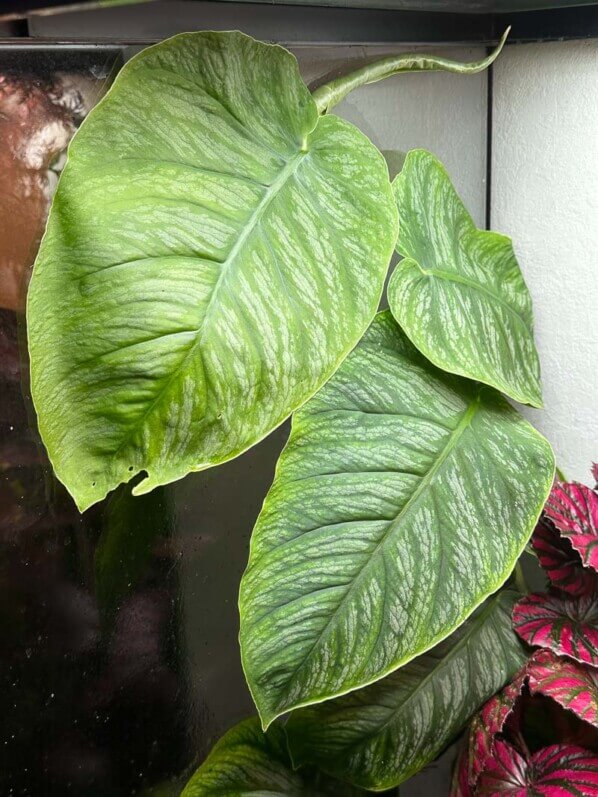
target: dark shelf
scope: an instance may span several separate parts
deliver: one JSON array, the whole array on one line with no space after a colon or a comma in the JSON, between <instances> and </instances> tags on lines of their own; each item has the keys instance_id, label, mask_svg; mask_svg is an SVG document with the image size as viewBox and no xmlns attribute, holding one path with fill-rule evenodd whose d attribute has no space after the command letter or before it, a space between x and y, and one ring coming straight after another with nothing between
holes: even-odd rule
<instances>
[{"instance_id":1,"label":"dark shelf","mask_svg":"<svg viewBox=\"0 0 598 797\"><path fill-rule=\"evenodd\" d=\"M314 0L310 3L285 0L273 3L249 0L161 0L140 4L99 6L97 2L68 7L65 0L0 0L0 37L20 39L32 38L59 41L152 42L185 31L206 29L219 30L240 29L258 38L285 43L404 44L472 43L487 44L495 42L507 25L513 25L509 43L598 37L598 2L534 0L374 0ZM49 13L36 10L42 7L57 6ZM2 28L2 14L7 19Z\"/></svg>"}]
</instances>

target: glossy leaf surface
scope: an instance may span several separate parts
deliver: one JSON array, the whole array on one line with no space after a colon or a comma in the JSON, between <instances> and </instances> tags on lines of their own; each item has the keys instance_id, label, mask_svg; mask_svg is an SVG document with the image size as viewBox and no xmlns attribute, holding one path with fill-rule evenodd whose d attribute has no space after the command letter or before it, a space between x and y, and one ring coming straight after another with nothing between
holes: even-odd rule
<instances>
[{"instance_id":1,"label":"glossy leaf surface","mask_svg":"<svg viewBox=\"0 0 598 797\"><path fill-rule=\"evenodd\" d=\"M532 537L532 545L540 563L549 578L552 585L572 595L578 596L594 591L598 591L598 573L583 566L580 555L573 548L569 540L561 536L550 519L543 515L537 525Z\"/></svg>"},{"instance_id":2,"label":"glossy leaf surface","mask_svg":"<svg viewBox=\"0 0 598 797\"><path fill-rule=\"evenodd\" d=\"M397 230L396 212L384 159L368 139L352 125L332 115L320 118L293 56L279 46L259 43L242 33L186 33L143 51L126 64L106 97L93 110L73 140L31 282L28 309L33 395L42 435L56 473L83 510L138 473L148 474L134 490L138 494L234 457L265 436L319 388L358 341L376 311Z\"/></svg>"},{"instance_id":3,"label":"glossy leaf surface","mask_svg":"<svg viewBox=\"0 0 598 797\"><path fill-rule=\"evenodd\" d=\"M528 684L532 694L540 693L552 698L564 708L574 712L581 719L598 728L598 671L594 668L557 655L548 650L540 650L535 653L528 667Z\"/></svg>"},{"instance_id":4,"label":"glossy leaf surface","mask_svg":"<svg viewBox=\"0 0 598 797\"><path fill-rule=\"evenodd\" d=\"M400 223L397 250L403 257L392 275L388 289L389 305L396 319L417 348L433 363L444 370L471 378L493 386L518 401L538 407L542 406L539 363L533 337L531 300L517 262L510 239L502 235L477 229L457 194L442 164L431 154L423 150L409 152L402 170L393 185L399 211Z\"/></svg>"},{"instance_id":5,"label":"glossy leaf surface","mask_svg":"<svg viewBox=\"0 0 598 797\"><path fill-rule=\"evenodd\" d=\"M576 599L555 594L535 593L523 598L516 604L513 613L513 626L522 639L531 645L536 645L594 666L598 666L598 601L594 594L582 596Z\"/></svg>"},{"instance_id":6,"label":"glossy leaf surface","mask_svg":"<svg viewBox=\"0 0 598 797\"><path fill-rule=\"evenodd\" d=\"M387 312L378 315L363 339L324 388L294 417L292 431L253 534L249 565L241 583L241 645L245 673L264 725L287 710L333 698L376 681L437 644L459 626L485 598L505 582L530 535L552 483L554 463L550 445L493 390L438 371L415 350Z\"/></svg>"},{"instance_id":7,"label":"glossy leaf surface","mask_svg":"<svg viewBox=\"0 0 598 797\"><path fill-rule=\"evenodd\" d=\"M208 757L195 773L183 791L181 797L294 797L349 797L360 793L343 784L338 784L314 772L293 771L287 750L284 731L281 726L273 726L267 734L263 734L257 717L242 722L227 732L214 747Z\"/></svg>"},{"instance_id":8,"label":"glossy leaf surface","mask_svg":"<svg viewBox=\"0 0 598 797\"><path fill-rule=\"evenodd\" d=\"M324 771L365 788L379 790L394 787L431 762L459 732L474 712L506 682L525 661L525 653L511 626L511 610L518 593L506 589L493 596L467 621L449 637L430 651L373 685L335 700L294 712L286 727L291 754L295 763L315 764Z\"/></svg>"},{"instance_id":9,"label":"glossy leaf surface","mask_svg":"<svg viewBox=\"0 0 598 797\"><path fill-rule=\"evenodd\" d=\"M507 743L499 740L496 744L496 755L488 769L482 775L475 793L476 797L499 797L504 794L513 797L598 797L598 756L580 747L555 745L540 750L528 760Z\"/></svg>"},{"instance_id":10,"label":"glossy leaf surface","mask_svg":"<svg viewBox=\"0 0 598 797\"><path fill-rule=\"evenodd\" d=\"M553 521L560 533L569 540L574 548L580 555L584 565L598 571L598 495L587 486L575 483L557 482L552 490L545 509L546 515Z\"/></svg>"}]
</instances>

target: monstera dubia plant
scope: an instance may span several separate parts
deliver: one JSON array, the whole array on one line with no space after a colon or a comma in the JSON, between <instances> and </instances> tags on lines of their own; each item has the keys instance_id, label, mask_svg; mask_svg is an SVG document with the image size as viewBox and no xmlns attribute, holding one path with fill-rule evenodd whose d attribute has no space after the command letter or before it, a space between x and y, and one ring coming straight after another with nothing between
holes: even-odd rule
<instances>
[{"instance_id":1,"label":"monstera dubia plant","mask_svg":"<svg viewBox=\"0 0 598 797\"><path fill-rule=\"evenodd\" d=\"M379 150L355 127L329 111L354 88L405 71L441 69L466 74L484 70L501 51L470 65L424 55L399 55L369 65L309 92L289 51L234 33L187 33L150 48L131 60L73 139L34 270L27 302L32 391L42 436L57 475L82 511L139 474L135 495L240 455L293 413L292 430L256 525L240 594L241 656L259 716L229 731L192 779L184 794L343 794L394 787L436 757L478 709L522 664L524 652L509 620L519 595L509 579L550 492L555 466L550 446L502 395L540 408L542 402L530 298L508 237L477 229L440 163L427 151L412 151L393 185ZM394 247L401 258L388 284L389 310L376 314Z\"/></svg>"}]
</instances>

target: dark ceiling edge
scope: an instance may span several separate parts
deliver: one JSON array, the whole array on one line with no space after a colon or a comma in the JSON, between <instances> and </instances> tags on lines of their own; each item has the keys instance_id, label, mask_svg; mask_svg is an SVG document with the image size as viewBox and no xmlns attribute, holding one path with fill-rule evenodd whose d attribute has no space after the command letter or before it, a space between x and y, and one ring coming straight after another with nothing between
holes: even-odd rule
<instances>
[{"instance_id":1,"label":"dark ceiling edge","mask_svg":"<svg viewBox=\"0 0 598 797\"><path fill-rule=\"evenodd\" d=\"M219 2L215 0L195 0L176 4L176 10L165 3L147 4L140 19L138 7L127 5L43 15L32 13L28 18L0 24L0 38L20 40L28 37L55 40L142 43L152 42L185 30L214 29L240 29L259 38L278 41L287 44L443 44L486 44L496 41L507 25L513 25L509 43L562 40L598 37L598 4L536 11L490 14L435 12L352 8L337 6L288 5L256 2ZM5 4L0 0L0 12Z\"/></svg>"},{"instance_id":2,"label":"dark ceiling edge","mask_svg":"<svg viewBox=\"0 0 598 797\"><path fill-rule=\"evenodd\" d=\"M598 37L598 5L587 5L565 8L560 8L541 11L519 12L514 14L502 13L493 15L493 37L497 37L508 25L512 24L512 30L509 38L512 43L522 43L540 41L554 41L593 38Z\"/></svg>"}]
</instances>

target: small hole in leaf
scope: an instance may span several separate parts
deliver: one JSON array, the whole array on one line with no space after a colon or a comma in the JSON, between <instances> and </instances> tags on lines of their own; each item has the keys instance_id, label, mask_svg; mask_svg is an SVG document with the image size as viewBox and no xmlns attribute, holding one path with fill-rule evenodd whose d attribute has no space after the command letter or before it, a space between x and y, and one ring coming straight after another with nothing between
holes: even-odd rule
<instances>
[{"instance_id":1,"label":"small hole in leaf","mask_svg":"<svg viewBox=\"0 0 598 797\"><path fill-rule=\"evenodd\" d=\"M92 483L92 487L95 487L96 486L96 482L95 481Z\"/></svg>"},{"instance_id":2,"label":"small hole in leaf","mask_svg":"<svg viewBox=\"0 0 598 797\"><path fill-rule=\"evenodd\" d=\"M133 471L133 466L132 465L130 466L129 467L128 469L130 473L131 472Z\"/></svg>"}]
</instances>

